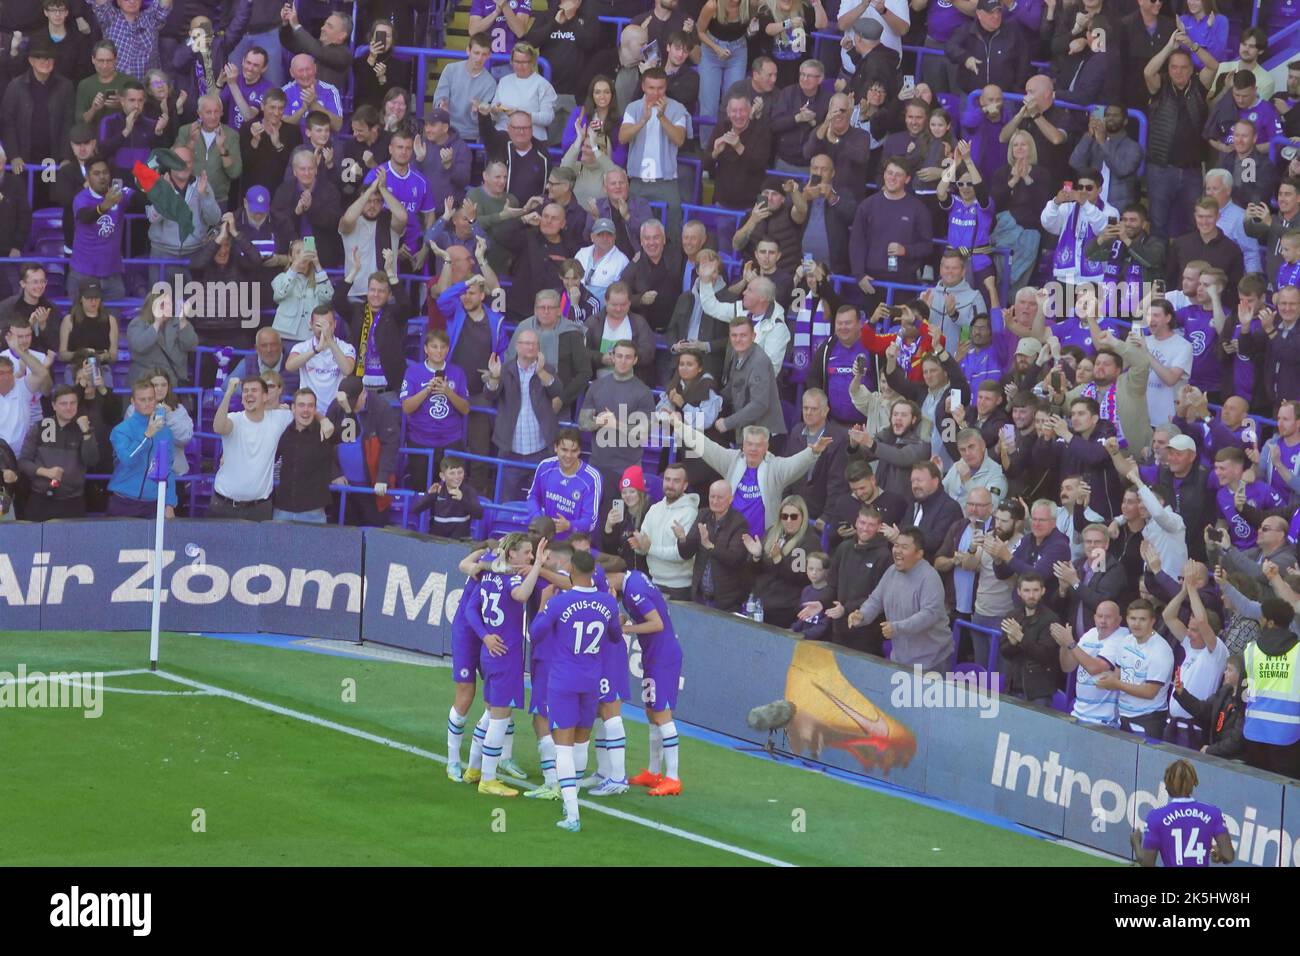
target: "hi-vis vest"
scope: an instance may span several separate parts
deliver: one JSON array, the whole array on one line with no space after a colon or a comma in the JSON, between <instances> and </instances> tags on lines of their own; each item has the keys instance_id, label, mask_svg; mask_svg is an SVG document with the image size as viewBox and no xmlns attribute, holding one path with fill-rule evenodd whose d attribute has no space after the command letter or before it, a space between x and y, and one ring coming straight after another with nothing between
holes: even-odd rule
<instances>
[{"instance_id":1,"label":"hi-vis vest","mask_svg":"<svg viewBox=\"0 0 1300 956\"><path fill-rule=\"evenodd\" d=\"M1276 745L1289 745L1300 739L1300 642L1292 647L1285 655L1269 657L1253 642L1245 648L1245 668L1248 685L1243 733L1245 738L1254 742Z\"/></svg>"}]
</instances>

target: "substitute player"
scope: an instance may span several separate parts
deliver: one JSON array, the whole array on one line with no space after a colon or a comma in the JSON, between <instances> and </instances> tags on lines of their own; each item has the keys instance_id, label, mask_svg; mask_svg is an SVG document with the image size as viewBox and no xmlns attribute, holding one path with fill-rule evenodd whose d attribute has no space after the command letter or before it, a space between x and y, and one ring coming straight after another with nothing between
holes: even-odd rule
<instances>
[{"instance_id":1,"label":"substitute player","mask_svg":"<svg viewBox=\"0 0 1300 956\"><path fill-rule=\"evenodd\" d=\"M534 628L549 629L554 651L548 683L547 702L556 749L557 771L565 815L556 825L572 832L580 831L575 745L586 745L595 719L601 679L600 646L606 641L623 642L618 606L612 595L598 591L592 584L594 560L589 553L576 552L571 559L573 588L554 596L534 620Z\"/></svg>"},{"instance_id":2,"label":"substitute player","mask_svg":"<svg viewBox=\"0 0 1300 956\"><path fill-rule=\"evenodd\" d=\"M1235 858L1234 848L1220 809L1210 804L1194 800L1192 794L1199 781L1194 766L1188 761L1179 759L1170 764L1164 773L1164 783L1169 796L1169 803L1153 809L1147 814L1145 834L1135 830L1130 838L1136 859L1144 867L1154 867L1158 856L1165 867L1206 867L1212 862L1231 863Z\"/></svg>"},{"instance_id":3,"label":"substitute player","mask_svg":"<svg viewBox=\"0 0 1300 956\"><path fill-rule=\"evenodd\" d=\"M675 635L666 600L655 584L641 571L609 572L609 580L632 622L622 625L623 634L638 634L641 649L642 697L648 721L650 764L629 781L632 785L648 787L650 796L677 796L682 790L679 773L678 735L672 713L676 701L683 661L681 646Z\"/></svg>"},{"instance_id":4,"label":"substitute player","mask_svg":"<svg viewBox=\"0 0 1300 956\"><path fill-rule=\"evenodd\" d=\"M546 553L546 539L538 540L535 555L532 542L526 534L512 533L502 540L492 570L479 575L479 601L469 609L468 623L483 638L479 666L484 674L484 700L489 709L489 719L481 753L481 775L472 753L470 769L464 772L464 780L471 783L479 779L479 793L505 797L516 796L519 792L497 780L497 770L513 709L524 707L524 610L536 584Z\"/></svg>"}]
</instances>

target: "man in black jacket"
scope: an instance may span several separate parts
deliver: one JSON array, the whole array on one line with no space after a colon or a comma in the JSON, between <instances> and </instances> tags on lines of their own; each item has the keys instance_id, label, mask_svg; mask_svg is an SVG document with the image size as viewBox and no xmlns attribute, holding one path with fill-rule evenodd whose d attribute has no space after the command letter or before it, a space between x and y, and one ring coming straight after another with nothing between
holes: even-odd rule
<instances>
[{"instance_id":1,"label":"man in black jacket","mask_svg":"<svg viewBox=\"0 0 1300 956\"><path fill-rule=\"evenodd\" d=\"M1017 589L1020 605L1012 616L1003 620L999 649L999 656L1007 683L1007 691L1035 706L1046 708L1050 706L1060 678L1059 649L1050 632L1051 625L1060 623L1060 618L1045 603L1045 586L1042 576L1032 571L1020 576Z\"/></svg>"},{"instance_id":2,"label":"man in black jacket","mask_svg":"<svg viewBox=\"0 0 1300 956\"><path fill-rule=\"evenodd\" d=\"M9 83L0 102L0 139L6 148L13 172L21 174L26 164L39 165L49 159L58 160L65 156L74 119L75 91L71 82L55 73L53 52L48 45L34 42L28 50L29 71ZM37 195L43 200L45 193L42 179L37 177Z\"/></svg>"},{"instance_id":3,"label":"man in black jacket","mask_svg":"<svg viewBox=\"0 0 1300 956\"><path fill-rule=\"evenodd\" d=\"M731 488L725 480L719 479L710 486L708 506L700 509L697 523L678 538L678 551L683 560L695 559L692 578L692 601L724 611L740 611L751 584L748 572L749 555L744 543L744 536L748 531L748 521L731 506L733 496Z\"/></svg>"},{"instance_id":4,"label":"man in black jacket","mask_svg":"<svg viewBox=\"0 0 1300 956\"><path fill-rule=\"evenodd\" d=\"M87 416L79 415L78 391L72 386L60 385L52 393L53 417L45 419L28 429L18 464L18 471L30 481L30 492L22 518L39 522L54 518L80 518L86 513L85 474L99 461L100 455L95 434Z\"/></svg>"},{"instance_id":5,"label":"man in black jacket","mask_svg":"<svg viewBox=\"0 0 1300 956\"><path fill-rule=\"evenodd\" d=\"M318 420L316 395L310 388L301 388L293 396L294 423L280 436L277 454L280 463L280 481L273 494L273 519L327 524L327 512L331 504L330 482L335 456L335 448L342 435L340 424L345 413L336 402L332 406L327 424Z\"/></svg>"},{"instance_id":6,"label":"man in black jacket","mask_svg":"<svg viewBox=\"0 0 1300 956\"><path fill-rule=\"evenodd\" d=\"M904 515L904 523L920 530L924 540L925 556L929 561L937 554L948 528L954 523L962 522L964 518L962 507L941 488L941 471L930 459L915 463L912 467L910 478L913 505Z\"/></svg>"},{"instance_id":7,"label":"man in black jacket","mask_svg":"<svg viewBox=\"0 0 1300 956\"><path fill-rule=\"evenodd\" d=\"M1078 635L1085 633L1092 624L1098 605L1105 601L1125 604L1129 593L1129 584L1126 571L1118 556L1109 551L1110 535L1102 524L1090 524L1082 531L1083 557L1073 562L1059 561L1053 566L1057 579L1056 603L1062 614L1062 619L1073 627Z\"/></svg>"},{"instance_id":8,"label":"man in black jacket","mask_svg":"<svg viewBox=\"0 0 1300 956\"><path fill-rule=\"evenodd\" d=\"M309 54L316 62L319 81L330 84L341 91L348 88L348 78L352 63L352 55L349 43L352 25L349 15L339 12L332 13L321 25L318 39L312 36L300 23L296 7L287 3L282 13L282 25L280 29L280 42L284 49L295 54Z\"/></svg>"},{"instance_id":9,"label":"man in black jacket","mask_svg":"<svg viewBox=\"0 0 1300 956\"><path fill-rule=\"evenodd\" d=\"M1021 28L1016 24L1004 24L1003 8L1000 0L978 0L975 19L958 27L945 45L945 53L949 61L956 66L957 84L962 95L993 83L1005 90L1021 90L1030 75L1029 53Z\"/></svg>"},{"instance_id":10,"label":"man in black jacket","mask_svg":"<svg viewBox=\"0 0 1300 956\"><path fill-rule=\"evenodd\" d=\"M828 604L817 612L828 611L833 621L832 640L839 645L879 655L883 652L883 636L880 621L864 626L851 628L848 624L848 612L857 608L870 596L892 563L890 542L880 532L882 515L872 506L861 506L854 520L854 537L840 544L833 554L829 578L831 591L826 600Z\"/></svg>"},{"instance_id":11,"label":"man in black jacket","mask_svg":"<svg viewBox=\"0 0 1300 956\"><path fill-rule=\"evenodd\" d=\"M804 155L803 146L809 134L818 127L825 118L829 108L831 92L822 88L825 69L819 60L809 58L799 65L798 82L778 91L772 106L771 127L775 143L775 168L784 172L803 171L808 169L809 159Z\"/></svg>"},{"instance_id":12,"label":"man in black jacket","mask_svg":"<svg viewBox=\"0 0 1300 956\"><path fill-rule=\"evenodd\" d=\"M849 489L846 479L846 454L849 446L847 429L829 419L829 403L825 392L818 388L806 388L802 397L802 412L803 426L794 429L786 437L783 457L791 457L813 444L826 434L833 439L827 451L818 457L812 469L786 490L788 494L801 496L806 504L810 521L816 522L828 513L829 507L840 499L849 496Z\"/></svg>"},{"instance_id":13,"label":"man in black jacket","mask_svg":"<svg viewBox=\"0 0 1300 956\"><path fill-rule=\"evenodd\" d=\"M642 316L656 333L664 332L669 325L679 295L680 253L676 247L668 245L664 227L658 219L649 219L641 224L639 239L640 250L635 253L619 278L630 287L632 298L632 310ZM658 375L655 381L666 381L666 375Z\"/></svg>"},{"instance_id":14,"label":"man in black jacket","mask_svg":"<svg viewBox=\"0 0 1300 956\"><path fill-rule=\"evenodd\" d=\"M314 151L309 147L300 147L293 152L292 163L293 179L280 185L274 192L271 211L278 254L287 254L291 240L313 236L315 241L318 258L323 268L344 268L342 241L338 225L343 213L341 198L337 187L326 178L318 175L318 166Z\"/></svg>"},{"instance_id":15,"label":"man in black jacket","mask_svg":"<svg viewBox=\"0 0 1300 956\"><path fill-rule=\"evenodd\" d=\"M347 298L348 283L337 283L333 300L334 309L348 324L350 332L347 338L357 351L357 360L354 376L361 378L365 388L395 396L400 389L406 370L404 343L409 310L397 279L395 258L389 249L384 259L388 272L376 271L369 276L365 301L355 302Z\"/></svg>"},{"instance_id":16,"label":"man in black jacket","mask_svg":"<svg viewBox=\"0 0 1300 956\"><path fill-rule=\"evenodd\" d=\"M547 203L540 212L534 211L505 224L498 236L500 244L516 257L511 272L515 279L507 293L507 317L516 320L528 315L532 309L536 293L543 289L563 290L563 284L559 270L562 262L576 255L578 247L564 236L565 213L557 203Z\"/></svg>"},{"instance_id":17,"label":"man in black jacket","mask_svg":"<svg viewBox=\"0 0 1300 956\"><path fill-rule=\"evenodd\" d=\"M339 468L334 483L345 484L352 480L373 488L374 494L352 494L348 496L348 522L373 527L387 525L387 513L392 501L386 497L387 488L395 486L398 477L396 469L401 433L401 415L384 394L372 394L356 376L347 376L341 381L334 404L343 412L332 419L338 434L340 462L347 454L353 462L352 469ZM345 444L355 443L360 447L345 451Z\"/></svg>"}]
</instances>

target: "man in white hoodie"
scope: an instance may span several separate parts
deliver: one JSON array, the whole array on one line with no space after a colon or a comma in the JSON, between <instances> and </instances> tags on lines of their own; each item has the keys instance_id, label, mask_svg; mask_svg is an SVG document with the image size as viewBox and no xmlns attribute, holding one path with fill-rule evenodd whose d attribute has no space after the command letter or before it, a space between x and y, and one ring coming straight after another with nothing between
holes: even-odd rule
<instances>
[{"instance_id":1,"label":"man in white hoodie","mask_svg":"<svg viewBox=\"0 0 1300 956\"><path fill-rule=\"evenodd\" d=\"M688 532L698 513L700 497L694 493L686 493L687 475L685 467L680 462L666 466L662 474L663 498L652 505L645 514L640 530L628 539L638 553L646 556L648 569L654 583L667 598L690 602L694 558L684 559L679 555L678 542Z\"/></svg>"},{"instance_id":2,"label":"man in white hoodie","mask_svg":"<svg viewBox=\"0 0 1300 956\"><path fill-rule=\"evenodd\" d=\"M1101 176L1094 171L1084 171L1073 184L1067 182L1054 198L1048 201L1040 217L1041 225L1047 232L1057 236L1058 240L1053 259L1053 275L1056 280L1067 285L1101 278L1104 264L1086 259L1085 248L1103 230L1111 220L1118 221L1119 214L1112 206L1100 197Z\"/></svg>"}]
</instances>

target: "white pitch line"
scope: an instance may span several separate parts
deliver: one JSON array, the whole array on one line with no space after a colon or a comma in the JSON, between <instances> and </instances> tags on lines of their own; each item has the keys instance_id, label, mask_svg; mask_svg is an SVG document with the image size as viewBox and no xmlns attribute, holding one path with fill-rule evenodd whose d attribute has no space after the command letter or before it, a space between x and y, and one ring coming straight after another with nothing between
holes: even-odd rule
<instances>
[{"instance_id":1,"label":"white pitch line","mask_svg":"<svg viewBox=\"0 0 1300 956\"><path fill-rule=\"evenodd\" d=\"M21 679L13 678L0 679L0 686L26 684L49 681L53 678L57 683L67 683L73 676L80 678L88 674L92 676L97 674L102 677L134 676L150 673L148 669L133 669L102 672L85 671L71 672L65 671L43 672L31 674Z\"/></svg>"},{"instance_id":2,"label":"white pitch line","mask_svg":"<svg viewBox=\"0 0 1300 956\"><path fill-rule=\"evenodd\" d=\"M277 714L329 729L442 764L447 762L446 756L399 741L222 688L160 670L156 672L156 676L204 691L214 696L227 698ZM685 830L612 808L607 805L580 799L580 804L583 808L761 863L778 867L793 867L793 864ZM520 785L518 781L510 781L514 785Z\"/></svg>"}]
</instances>

